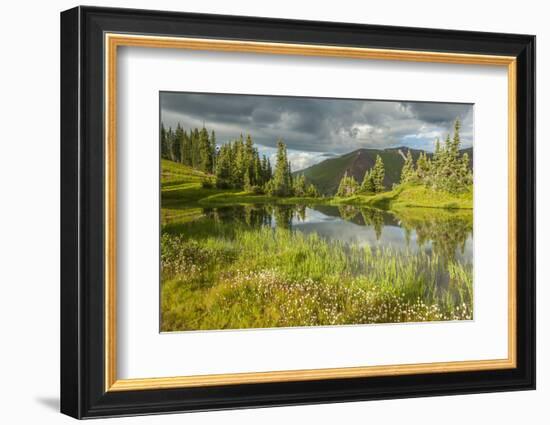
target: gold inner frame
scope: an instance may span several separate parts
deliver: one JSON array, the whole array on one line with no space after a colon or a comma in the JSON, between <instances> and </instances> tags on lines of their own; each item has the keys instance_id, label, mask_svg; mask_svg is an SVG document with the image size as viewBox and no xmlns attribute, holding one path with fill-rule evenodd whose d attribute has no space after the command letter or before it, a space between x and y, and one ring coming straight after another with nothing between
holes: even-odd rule
<instances>
[{"instance_id":1,"label":"gold inner frame","mask_svg":"<svg viewBox=\"0 0 550 425\"><path fill-rule=\"evenodd\" d=\"M516 207L516 83L516 57L485 55L345 47L224 40L149 36L106 33L105 39L105 238L105 391L119 391L259 383L415 374L420 373L437 373L507 369L516 367ZM290 55L317 56L400 61L502 66L507 68L508 76L508 357L504 359L371 366L223 374L166 377L160 378L118 379L116 369L117 356L116 293L116 187L116 183L117 49L122 46L239 52Z\"/></svg>"}]
</instances>

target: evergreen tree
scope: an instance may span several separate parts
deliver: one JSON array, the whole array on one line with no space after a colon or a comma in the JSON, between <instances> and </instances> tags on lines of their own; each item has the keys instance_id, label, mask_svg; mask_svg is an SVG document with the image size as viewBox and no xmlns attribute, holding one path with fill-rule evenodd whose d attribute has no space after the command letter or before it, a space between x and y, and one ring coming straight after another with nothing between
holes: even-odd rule
<instances>
[{"instance_id":1,"label":"evergreen tree","mask_svg":"<svg viewBox=\"0 0 550 425\"><path fill-rule=\"evenodd\" d=\"M232 166L231 161L231 147L229 144L221 147L218 157L216 169L216 186L223 189L231 187L231 170Z\"/></svg>"},{"instance_id":2,"label":"evergreen tree","mask_svg":"<svg viewBox=\"0 0 550 425\"><path fill-rule=\"evenodd\" d=\"M173 147L172 145L173 155L174 161L181 163L182 161L182 156L183 134L183 130L179 123L178 123L174 136Z\"/></svg>"},{"instance_id":3,"label":"evergreen tree","mask_svg":"<svg viewBox=\"0 0 550 425\"><path fill-rule=\"evenodd\" d=\"M308 189L306 184L305 175L301 174L295 178L293 184L293 188L294 196L301 197L303 197L307 195L307 191Z\"/></svg>"},{"instance_id":4,"label":"evergreen tree","mask_svg":"<svg viewBox=\"0 0 550 425\"><path fill-rule=\"evenodd\" d=\"M451 148L451 140L448 134L445 140L444 147L440 155L440 159L438 167L436 170L435 181L436 187L443 190L450 191L449 183L452 172L452 157L450 156Z\"/></svg>"},{"instance_id":5,"label":"evergreen tree","mask_svg":"<svg viewBox=\"0 0 550 425\"><path fill-rule=\"evenodd\" d=\"M425 153L426 152L422 152L419 156L416 167L416 177L419 181L424 182L429 178L431 167L431 162Z\"/></svg>"},{"instance_id":6,"label":"evergreen tree","mask_svg":"<svg viewBox=\"0 0 550 425\"><path fill-rule=\"evenodd\" d=\"M217 148L215 131L213 130L211 131L210 140L210 145L211 165L211 172L214 172L216 168L216 162Z\"/></svg>"},{"instance_id":7,"label":"evergreen tree","mask_svg":"<svg viewBox=\"0 0 550 425\"><path fill-rule=\"evenodd\" d=\"M454 132L453 139L451 145L451 155L455 158L459 156L459 151L461 142L460 139L460 122L458 119L455 121L454 128Z\"/></svg>"},{"instance_id":8,"label":"evergreen tree","mask_svg":"<svg viewBox=\"0 0 550 425\"><path fill-rule=\"evenodd\" d=\"M253 168L253 173L252 180L254 185L259 187L263 185L264 183L263 177L262 173L261 162L258 151L255 147L254 149L253 162L252 170Z\"/></svg>"},{"instance_id":9,"label":"evergreen tree","mask_svg":"<svg viewBox=\"0 0 550 425\"><path fill-rule=\"evenodd\" d=\"M161 147L161 158L165 159L169 159L170 158L169 154L169 150L167 133L166 128L165 128L163 123L161 123L160 139Z\"/></svg>"},{"instance_id":10,"label":"evergreen tree","mask_svg":"<svg viewBox=\"0 0 550 425\"><path fill-rule=\"evenodd\" d=\"M245 142L242 137L234 141L229 142L223 145L214 153L212 161L214 165L214 169L217 179L217 186L221 188L229 188L242 189L256 193L261 193L266 185L271 179L271 166L269 161L265 155L261 159L257 149L254 145L250 136L248 136ZM288 175L287 171L284 175Z\"/></svg>"},{"instance_id":11,"label":"evergreen tree","mask_svg":"<svg viewBox=\"0 0 550 425\"><path fill-rule=\"evenodd\" d=\"M212 173L212 150L210 142L209 137L208 131L203 127L199 134L199 169L204 172L208 173Z\"/></svg>"},{"instance_id":12,"label":"evergreen tree","mask_svg":"<svg viewBox=\"0 0 550 425\"><path fill-rule=\"evenodd\" d=\"M384 184L383 184L385 172L384 166L381 156L377 155L376 161L371 173L372 173L372 179L374 187L374 193L382 192L384 189Z\"/></svg>"},{"instance_id":13,"label":"evergreen tree","mask_svg":"<svg viewBox=\"0 0 550 425\"><path fill-rule=\"evenodd\" d=\"M359 186L357 182L353 176L348 176L347 171L346 171L340 182L337 194L338 197L349 197L354 195L359 191Z\"/></svg>"},{"instance_id":14,"label":"evergreen tree","mask_svg":"<svg viewBox=\"0 0 550 425\"><path fill-rule=\"evenodd\" d=\"M277 152L275 170L268 186L269 193L276 196L288 196L292 193L292 188L290 174L290 164L287 158L286 146L280 138L277 144Z\"/></svg>"},{"instance_id":15,"label":"evergreen tree","mask_svg":"<svg viewBox=\"0 0 550 425\"><path fill-rule=\"evenodd\" d=\"M182 139L182 162L183 164L188 166L192 166L191 146L191 142L188 134L185 130L183 133Z\"/></svg>"},{"instance_id":16,"label":"evergreen tree","mask_svg":"<svg viewBox=\"0 0 550 425\"><path fill-rule=\"evenodd\" d=\"M435 142L434 155L434 161L438 159L441 153L441 147L439 138L436 138Z\"/></svg>"},{"instance_id":17,"label":"evergreen tree","mask_svg":"<svg viewBox=\"0 0 550 425\"><path fill-rule=\"evenodd\" d=\"M262 184L264 184L271 179L269 163L269 161L265 155L263 155L262 158L261 162L261 166Z\"/></svg>"},{"instance_id":18,"label":"evergreen tree","mask_svg":"<svg viewBox=\"0 0 550 425\"><path fill-rule=\"evenodd\" d=\"M460 192L463 186L462 182L461 169L462 166L459 155L460 143L460 137L459 132L460 128L460 124L457 119L454 126L454 134L452 140L448 134L445 144L444 159L441 165L437 178L438 178L437 185L439 188L452 193L456 193Z\"/></svg>"},{"instance_id":19,"label":"evergreen tree","mask_svg":"<svg viewBox=\"0 0 550 425\"><path fill-rule=\"evenodd\" d=\"M250 186L254 183L254 177L255 173L254 168L254 159L255 151L252 139L250 135L247 135L245 144L244 161L244 174L248 173L248 177Z\"/></svg>"},{"instance_id":20,"label":"evergreen tree","mask_svg":"<svg viewBox=\"0 0 550 425\"><path fill-rule=\"evenodd\" d=\"M174 146L175 135L171 127L170 127L167 134L167 139L168 155L168 159L172 161L175 161L174 152L173 146Z\"/></svg>"},{"instance_id":21,"label":"evergreen tree","mask_svg":"<svg viewBox=\"0 0 550 425\"><path fill-rule=\"evenodd\" d=\"M291 168L291 164L289 159L287 162L287 177L290 187L294 186L293 185L293 178Z\"/></svg>"},{"instance_id":22,"label":"evergreen tree","mask_svg":"<svg viewBox=\"0 0 550 425\"><path fill-rule=\"evenodd\" d=\"M433 172L436 173L440 166L440 165L442 158L441 146L439 138L436 138L434 151L433 158Z\"/></svg>"},{"instance_id":23,"label":"evergreen tree","mask_svg":"<svg viewBox=\"0 0 550 425\"><path fill-rule=\"evenodd\" d=\"M268 158L267 162L266 173L266 181L268 181L272 179L273 177L273 172L271 162Z\"/></svg>"},{"instance_id":24,"label":"evergreen tree","mask_svg":"<svg viewBox=\"0 0 550 425\"><path fill-rule=\"evenodd\" d=\"M306 196L308 197L315 198L320 196L320 195L317 189L313 184L309 184L307 187L306 192Z\"/></svg>"},{"instance_id":25,"label":"evergreen tree","mask_svg":"<svg viewBox=\"0 0 550 425\"><path fill-rule=\"evenodd\" d=\"M251 192L252 190L252 185L250 176L250 172L248 168L245 171L244 178L243 189L247 192Z\"/></svg>"},{"instance_id":26,"label":"evergreen tree","mask_svg":"<svg viewBox=\"0 0 550 425\"><path fill-rule=\"evenodd\" d=\"M195 128L192 133L191 136L191 167L199 169L200 167L200 152L199 145L200 139L199 132L198 128Z\"/></svg>"},{"instance_id":27,"label":"evergreen tree","mask_svg":"<svg viewBox=\"0 0 550 425\"><path fill-rule=\"evenodd\" d=\"M464 187L468 187L468 186L473 184L473 175L470 169L470 163L469 156L467 153L463 153L462 159L459 172L461 177L461 182Z\"/></svg>"},{"instance_id":28,"label":"evergreen tree","mask_svg":"<svg viewBox=\"0 0 550 425\"><path fill-rule=\"evenodd\" d=\"M405 183L413 181L415 177L415 174L414 163L412 155L410 149L409 149L407 153L405 161L403 167L401 171L401 183Z\"/></svg>"},{"instance_id":29,"label":"evergreen tree","mask_svg":"<svg viewBox=\"0 0 550 425\"><path fill-rule=\"evenodd\" d=\"M438 139L436 139L434 153L431 162L425 154L421 154L417 162L416 173L420 182L427 186L435 190L440 190L452 193L459 193L468 190L473 181L473 177L470 168L469 158L467 154L460 156L460 147L461 143L460 134L460 121L456 120L454 126L454 132L452 140L448 134L442 148Z\"/></svg>"},{"instance_id":30,"label":"evergreen tree","mask_svg":"<svg viewBox=\"0 0 550 425\"><path fill-rule=\"evenodd\" d=\"M374 192L374 184L371 170L367 170L363 179L361 186L361 191L364 192Z\"/></svg>"},{"instance_id":31,"label":"evergreen tree","mask_svg":"<svg viewBox=\"0 0 550 425\"><path fill-rule=\"evenodd\" d=\"M232 169L232 178L234 187L239 188L244 187L244 177L247 166L246 155L242 133L239 138L235 141L233 145L234 154L234 161Z\"/></svg>"}]
</instances>

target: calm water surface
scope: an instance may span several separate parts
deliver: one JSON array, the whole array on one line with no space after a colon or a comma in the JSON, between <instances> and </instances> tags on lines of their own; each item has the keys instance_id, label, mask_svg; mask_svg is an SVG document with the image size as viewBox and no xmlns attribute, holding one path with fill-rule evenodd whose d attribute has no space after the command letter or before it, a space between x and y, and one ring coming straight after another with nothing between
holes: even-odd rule
<instances>
[{"instance_id":1,"label":"calm water surface","mask_svg":"<svg viewBox=\"0 0 550 425\"><path fill-rule=\"evenodd\" d=\"M375 249L379 248L383 249L423 251L429 254L435 253L449 260L454 260L464 264L473 262L473 231L471 211L446 211L425 209L413 210L402 213L385 212L380 210L347 206L340 207L321 205L302 206L272 205L248 205L203 209L199 221L212 221L212 235L216 233L216 222L242 224L253 227L268 226L273 228L280 227L306 234L315 233L328 240L336 240L348 244L368 245Z\"/></svg>"}]
</instances>

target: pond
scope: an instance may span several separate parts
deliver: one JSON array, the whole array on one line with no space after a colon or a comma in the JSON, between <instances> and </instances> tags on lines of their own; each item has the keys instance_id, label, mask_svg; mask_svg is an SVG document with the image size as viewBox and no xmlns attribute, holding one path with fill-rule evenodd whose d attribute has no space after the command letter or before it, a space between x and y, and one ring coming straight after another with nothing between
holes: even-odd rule
<instances>
[{"instance_id":1,"label":"pond","mask_svg":"<svg viewBox=\"0 0 550 425\"><path fill-rule=\"evenodd\" d=\"M428 254L436 253L446 260L453 260L462 264L471 264L473 256L473 223L471 211L427 209L413 209L400 212L391 212L368 208L361 208L353 206L261 204L263 205L242 205L195 209L194 220L185 215L186 223L182 226L178 224L177 215L168 227L171 232L192 233L193 223L201 222L201 233L205 232L215 236L219 228L215 223L242 225L253 228L267 226L273 228L279 227L306 234L316 233L321 237L329 241L334 240L348 244L400 251L409 250L415 252L422 251Z\"/></svg>"},{"instance_id":2,"label":"pond","mask_svg":"<svg viewBox=\"0 0 550 425\"><path fill-rule=\"evenodd\" d=\"M263 204L259 205L238 205L206 208L196 205L162 210L161 253L161 330L166 331L180 330L254 328L456 320L471 320L473 316L473 223L472 210L412 209L389 211L352 206Z\"/></svg>"}]
</instances>

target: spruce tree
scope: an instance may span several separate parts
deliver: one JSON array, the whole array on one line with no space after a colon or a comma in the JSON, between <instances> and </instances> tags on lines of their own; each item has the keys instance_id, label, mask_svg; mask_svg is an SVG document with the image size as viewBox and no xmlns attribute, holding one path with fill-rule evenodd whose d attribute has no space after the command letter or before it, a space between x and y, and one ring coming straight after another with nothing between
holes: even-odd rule
<instances>
[{"instance_id":1,"label":"spruce tree","mask_svg":"<svg viewBox=\"0 0 550 425\"><path fill-rule=\"evenodd\" d=\"M421 182L427 186L435 190L440 190L452 193L459 193L468 190L473 181L473 177L470 168L469 158L467 154L460 156L460 147L461 143L460 134L460 121L456 120L454 124L454 132L452 140L447 134L443 148L440 146L439 139L436 139L434 152L432 162L425 155L421 155L417 163L417 174Z\"/></svg>"},{"instance_id":2,"label":"spruce tree","mask_svg":"<svg viewBox=\"0 0 550 425\"><path fill-rule=\"evenodd\" d=\"M441 151L441 147L439 138L436 138L435 142L434 155L434 160L440 159L439 158Z\"/></svg>"},{"instance_id":3,"label":"spruce tree","mask_svg":"<svg viewBox=\"0 0 550 425\"><path fill-rule=\"evenodd\" d=\"M248 172L250 185L254 184L253 183L255 173L254 170L254 148L252 139L249 133L246 138L245 146L244 161L245 162L244 167L244 173Z\"/></svg>"},{"instance_id":4,"label":"spruce tree","mask_svg":"<svg viewBox=\"0 0 550 425\"><path fill-rule=\"evenodd\" d=\"M432 165L431 173L426 182L431 185L435 187L435 181L440 173L440 169L442 164L442 157L441 146L439 138L436 138L434 151Z\"/></svg>"},{"instance_id":5,"label":"spruce tree","mask_svg":"<svg viewBox=\"0 0 550 425\"><path fill-rule=\"evenodd\" d=\"M232 170L232 178L234 187L238 188L242 188L244 185L244 176L247 165L246 156L242 133L239 138L235 141L233 145L234 157L234 162Z\"/></svg>"},{"instance_id":6,"label":"spruce tree","mask_svg":"<svg viewBox=\"0 0 550 425\"><path fill-rule=\"evenodd\" d=\"M307 187L305 177L303 174L299 174L294 180L293 188L294 196L301 197L302 197L306 196L307 192Z\"/></svg>"},{"instance_id":7,"label":"spruce tree","mask_svg":"<svg viewBox=\"0 0 550 425\"><path fill-rule=\"evenodd\" d=\"M243 189L247 192L251 192L252 190L252 186L249 169L247 168L245 171L244 178Z\"/></svg>"},{"instance_id":8,"label":"spruce tree","mask_svg":"<svg viewBox=\"0 0 550 425\"><path fill-rule=\"evenodd\" d=\"M161 158L166 159L168 159L168 153L167 136L167 132L165 128L163 123L161 123L160 137L161 151Z\"/></svg>"},{"instance_id":9,"label":"spruce tree","mask_svg":"<svg viewBox=\"0 0 550 425\"><path fill-rule=\"evenodd\" d=\"M354 195L359 191L359 186L356 180L353 176L348 176L347 169L340 182L337 194L338 197L349 197Z\"/></svg>"},{"instance_id":10,"label":"spruce tree","mask_svg":"<svg viewBox=\"0 0 550 425\"><path fill-rule=\"evenodd\" d=\"M460 122L458 119L455 121L454 128L454 132L453 139L451 145L451 155L454 157L458 157L461 142L460 139Z\"/></svg>"},{"instance_id":11,"label":"spruce tree","mask_svg":"<svg viewBox=\"0 0 550 425\"><path fill-rule=\"evenodd\" d=\"M271 162L268 158L267 162L266 175L266 181L270 181L273 177L273 172Z\"/></svg>"},{"instance_id":12,"label":"spruce tree","mask_svg":"<svg viewBox=\"0 0 550 425\"><path fill-rule=\"evenodd\" d=\"M183 135L183 130L180 124L178 123L174 136L173 147L173 155L174 161L181 163L182 163L182 157Z\"/></svg>"},{"instance_id":13,"label":"spruce tree","mask_svg":"<svg viewBox=\"0 0 550 425\"><path fill-rule=\"evenodd\" d=\"M288 178L290 186L291 187L293 186L293 182L294 178L292 174L292 172L291 163L289 159L288 162L288 166L287 168Z\"/></svg>"},{"instance_id":14,"label":"spruce tree","mask_svg":"<svg viewBox=\"0 0 550 425\"><path fill-rule=\"evenodd\" d=\"M347 170L346 170L343 177L341 178L337 192L336 196L341 197L345 197L347 194L347 181L348 177L347 174Z\"/></svg>"},{"instance_id":15,"label":"spruce tree","mask_svg":"<svg viewBox=\"0 0 550 425\"><path fill-rule=\"evenodd\" d=\"M253 185L258 186L258 187L264 184L263 180L261 165L261 161L259 157L259 154L256 148L254 148L253 162L252 171L253 169L252 181Z\"/></svg>"},{"instance_id":16,"label":"spruce tree","mask_svg":"<svg viewBox=\"0 0 550 425\"><path fill-rule=\"evenodd\" d=\"M171 127L170 127L167 134L168 158L172 161L175 161L174 150L174 144L175 136L174 132Z\"/></svg>"},{"instance_id":17,"label":"spruce tree","mask_svg":"<svg viewBox=\"0 0 550 425\"><path fill-rule=\"evenodd\" d=\"M210 140L210 149L211 161L210 159L211 165L211 172L214 172L216 168L216 158L217 148L215 131L213 130L211 131Z\"/></svg>"},{"instance_id":18,"label":"spruce tree","mask_svg":"<svg viewBox=\"0 0 550 425\"><path fill-rule=\"evenodd\" d=\"M269 188L273 195L280 196L290 196L292 189L290 174L290 164L287 158L286 146L280 138L277 144L277 152L275 170Z\"/></svg>"},{"instance_id":19,"label":"spruce tree","mask_svg":"<svg viewBox=\"0 0 550 425\"><path fill-rule=\"evenodd\" d=\"M430 174L431 167L431 163L425 152L422 152L419 156L417 161L416 168L415 176L420 182L425 183L428 181Z\"/></svg>"},{"instance_id":20,"label":"spruce tree","mask_svg":"<svg viewBox=\"0 0 550 425\"><path fill-rule=\"evenodd\" d=\"M372 177L374 188L374 193L382 192L384 189L384 184L383 184L385 173L384 165L381 157L378 154L376 158L375 164L372 170Z\"/></svg>"},{"instance_id":21,"label":"spruce tree","mask_svg":"<svg viewBox=\"0 0 550 425\"><path fill-rule=\"evenodd\" d=\"M460 167L460 172L461 182L463 186L464 187L468 187L473 184L473 175L470 169L470 164L469 155L466 153L464 153L461 160Z\"/></svg>"},{"instance_id":22,"label":"spruce tree","mask_svg":"<svg viewBox=\"0 0 550 425\"><path fill-rule=\"evenodd\" d=\"M405 183L413 181L415 176L414 162L413 159L410 149L409 149L407 153L405 161L403 167L401 171L401 183Z\"/></svg>"},{"instance_id":23,"label":"spruce tree","mask_svg":"<svg viewBox=\"0 0 550 425\"><path fill-rule=\"evenodd\" d=\"M212 173L212 150L210 142L209 137L208 131L203 127L199 134L199 169L204 172L208 173Z\"/></svg>"},{"instance_id":24,"label":"spruce tree","mask_svg":"<svg viewBox=\"0 0 550 425\"><path fill-rule=\"evenodd\" d=\"M320 196L320 195L317 189L313 184L309 184L307 187L306 192L306 196L308 197L315 198Z\"/></svg>"},{"instance_id":25,"label":"spruce tree","mask_svg":"<svg viewBox=\"0 0 550 425\"><path fill-rule=\"evenodd\" d=\"M231 149L230 143L222 146L219 153L216 168L216 186L223 189L231 187L231 168L232 168L230 151Z\"/></svg>"},{"instance_id":26,"label":"spruce tree","mask_svg":"<svg viewBox=\"0 0 550 425\"><path fill-rule=\"evenodd\" d=\"M198 128L196 128L192 131L191 136L191 167L199 169L200 165L200 154L199 143L200 139L199 132Z\"/></svg>"},{"instance_id":27,"label":"spruce tree","mask_svg":"<svg viewBox=\"0 0 550 425\"><path fill-rule=\"evenodd\" d=\"M440 183L445 190L449 190L448 183L451 172L452 162L452 157L450 156L451 148L451 140L448 134L445 140L444 148L441 154L441 162L439 172Z\"/></svg>"},{"instance_id":28,"label":"spruce tree","mask_svg":"<svg viewBox=\"0 0 550 425\"><path fill-rule=\"evenodd\" d=\"M269 161L265 155L262 156L261 165L261 173L262 179L261 184L263 185L268 182L271 178L271 171L269 163Z\"/></svg>"},{"instance_id":29,"label":"spruce tree","mask_svg":"<svg viewBox=\"0 0 550 425\"><path fill-rule=\"evenodd\" d=\"M191 151L191 142L188 134L185 130L183 133L182 139L182 162L183 164L188 166L192 166Z\"/></svg>"},{"instance_id":30,"label":"spruce tree","mask_svg":"<svg viewBox=\"0 0 550 425\"><path fill-rule=\"evenodd\" d=\"M361 191L366 193L370 192L374 192L374 184L371 170L367 170L363 179L361 186Z\"/></svg>"}]
</instances>

